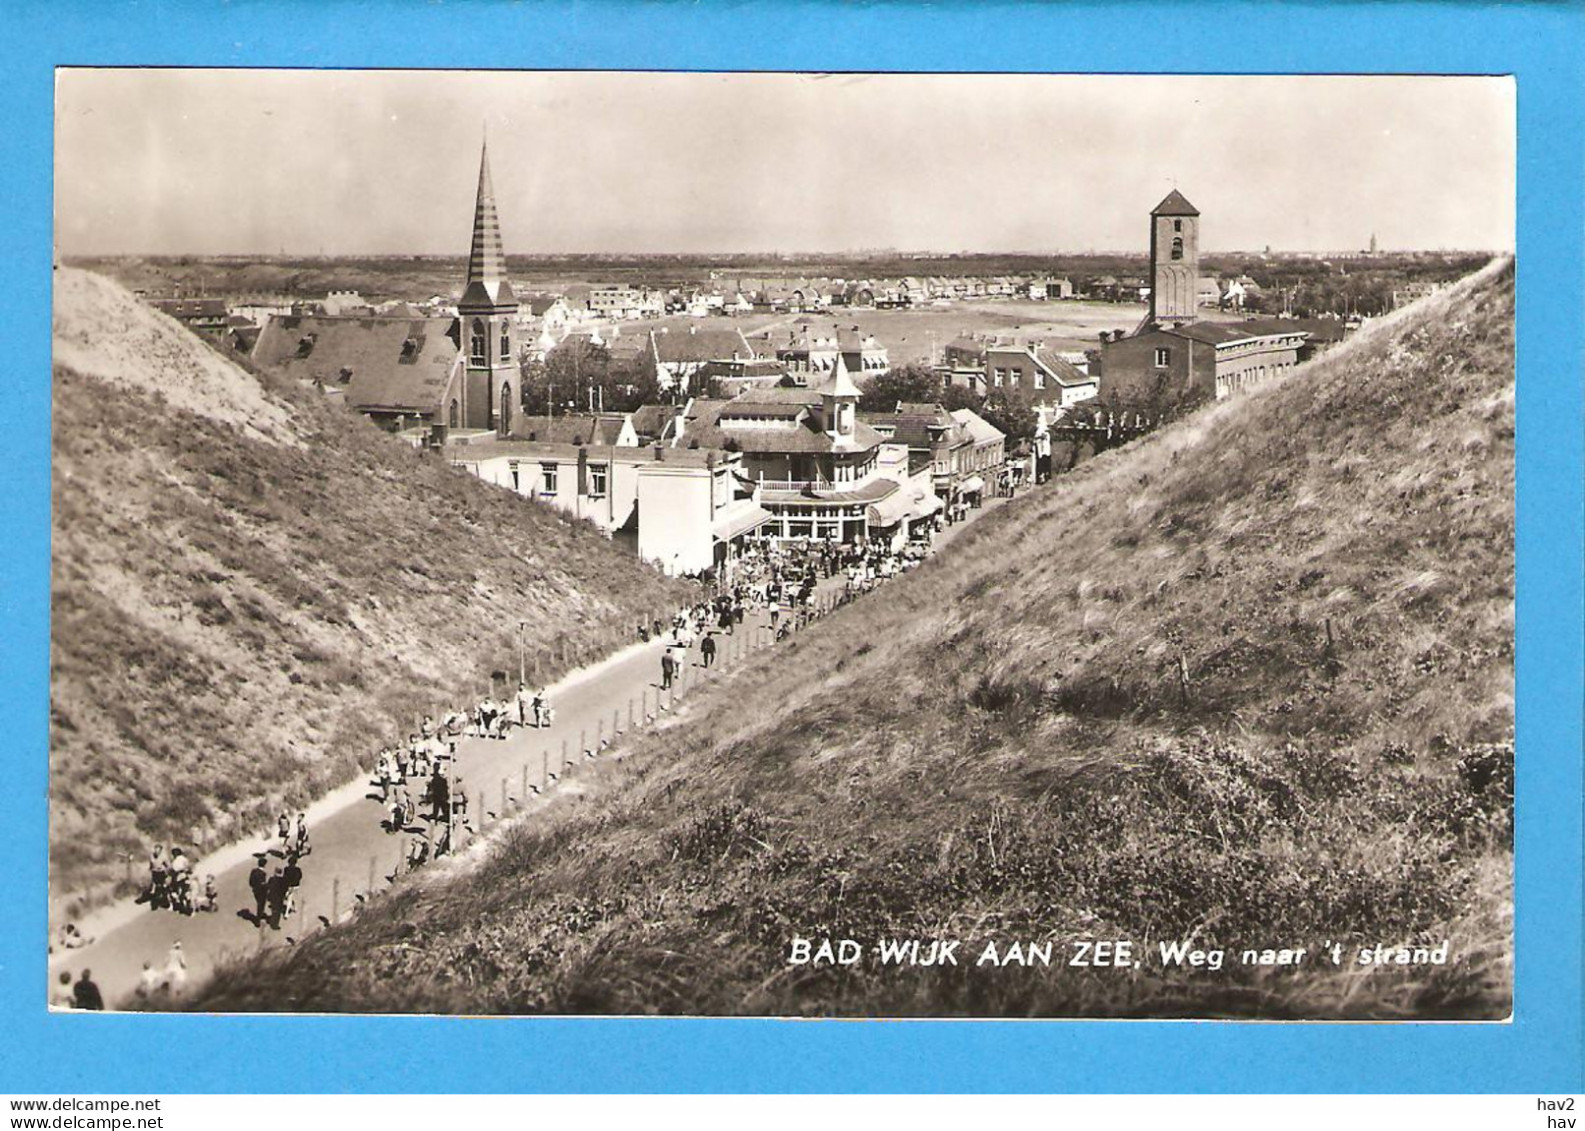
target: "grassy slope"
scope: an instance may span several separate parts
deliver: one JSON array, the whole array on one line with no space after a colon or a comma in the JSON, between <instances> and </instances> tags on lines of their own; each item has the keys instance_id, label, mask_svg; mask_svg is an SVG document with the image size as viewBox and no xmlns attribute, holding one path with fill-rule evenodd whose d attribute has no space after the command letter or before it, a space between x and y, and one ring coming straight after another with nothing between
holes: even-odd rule
<instances>
[{"instance_id":1,"label":"grassy slope","mask_svg":"<svg viewBox=\"0 0 1585 1131\"><path fill-rule=\"evenodd\" d=\"M557 802L465 870L424 879L284 957L227 972L209 991L204 1007L486 1011L1052 1015L1503 1016L1510 1005L1512 709L1512 266L1409 309L1284 381L1207 410L1031 493L975 525L942 559L831 617L689 710L690 720L603 767L603 804ZM782 963L791 935L898 936L986 939L1194 939L1202 946L1258 947L1451 939L1453 962L1433 970L1165 971L811 969Z\"/></svg>"},{"instance_id":2,"label":"grassy slope","mask_svg":"<svg viewBox=\"0 0 1585 1131\"><path fill-rule=\"evenodd\" d=\"M113 854L159 842L225 841L341 782L388 737L411 727L415 714L482 694L492 671L516 672L516 625L528 621L529 658L546 676L629 639L639 611L672 607L685 593L589 529L454 471L289 383L260 382L118 288L79 277L57 288L56 343L93 342L89 352L62 350L103 371L91 376L57 365L54 386L51 825L52 884L56 895L81 892L121 870ZM251 404L276 417L272 435L245 432L226 411ZM179 410L151 387L181 388L184 403L219 406L215 414Z\"/></svg>"}]
</instances>

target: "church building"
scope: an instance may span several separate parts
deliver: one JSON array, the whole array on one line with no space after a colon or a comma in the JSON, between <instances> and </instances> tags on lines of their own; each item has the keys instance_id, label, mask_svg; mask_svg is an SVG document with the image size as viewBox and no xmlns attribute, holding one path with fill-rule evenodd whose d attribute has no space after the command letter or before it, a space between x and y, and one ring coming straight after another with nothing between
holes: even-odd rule
<instances>
[{"instance_id":1,"label":"church building","mask_svg":"<svg viewBox=\"0 0 1585 1131\"><path fill-rule=\"evenodd\" d=\"M1303 327L1287 320L1201 321L1198 316L1200 212L1175 188L1150 213L1150 259L1151 281L1148 313L1130 336L1102 337L1099 374L1099 398L1115 406L1135 406L1154 415L1198 402L1225 398L1252 384L1284 373L1299 362L1310 333Z\"/></svg>"},{"instance_id":2,"label":"church building","mask_svg":"<svg viewBox=\"0 0 1585 1131\"><path fill-rule=\"evenodd\" d=\"M455 319L344 315L270 317L250 354L255 363L317 385L377 423L393 430L440 425L452 430L510 432L520 406L520 365L511 330L520 308L506 273L504 252L486 147L482 148L467 276Z\"/></svg>"}]
</instances>

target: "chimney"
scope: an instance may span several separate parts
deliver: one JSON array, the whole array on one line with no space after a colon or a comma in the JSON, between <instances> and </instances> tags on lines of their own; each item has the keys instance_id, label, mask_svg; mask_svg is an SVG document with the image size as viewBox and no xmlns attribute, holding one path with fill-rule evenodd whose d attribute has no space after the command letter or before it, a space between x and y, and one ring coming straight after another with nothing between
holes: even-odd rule
<instances>
[{"instance_id":1,"label":"chimney","mask_svg":"<svg viewBox=\"0 0 1585 1131\"><path fill-rule=\"evenodd\" d=\"M656 443L653 448L655 462L664 461L664 446L660 443Z\"/></svg>"}]
</instances>

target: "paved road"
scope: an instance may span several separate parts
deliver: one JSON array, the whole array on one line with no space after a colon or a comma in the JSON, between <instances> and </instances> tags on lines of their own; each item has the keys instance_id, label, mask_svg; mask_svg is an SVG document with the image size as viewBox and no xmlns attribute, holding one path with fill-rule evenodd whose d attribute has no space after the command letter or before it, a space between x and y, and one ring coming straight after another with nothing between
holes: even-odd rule
<instances>
[{"instance_id":1,"label":"paved road","mask_svg":"<svg viewBox=\"0 0 1585 1131\"><path fill-rule=\"evenodd\" d=\"M277 843L273 839L231 846L196 864L197 875L215 874L219 893L219 911L188 916L124 902L94 915L83 925L92 945L51 954L50 981L52 988L64 968L75 976L86 966L111 1007L134 992L145 960L163 969L173 943L180 940L188 965L188 988L205 980L219 958L286 944L320 926L320 916L345 915L362 892L382 889L396 873L408 840L381 827L385 811L375 788L361 780L336 791L308 809L311 852L301 861L305 877L297 895L298 911L277 930L256 926L250 918L254 904L247 882L254 855ZM657 712L662 644L657 641L628 648L548 689L556 720L546 729L514 728L507 739L465 738L458 745L457 774L469 798L468 825L485 832L502 812L502 787L505 782L510 809L524 803L524 782L550 790L543 775L560 771L563 748L574 761L581 760L581 746L596 748L600 738L610 739L613 724L628 732L630 704L635 725L642 729L645 713ZM734 669L755 640L769 644L762 614L720 640L715 672L701 668L696 645L680 684L684 700L693 689ZM283 862L274 854L269 866Z\"/></svg>"}]
</instances>

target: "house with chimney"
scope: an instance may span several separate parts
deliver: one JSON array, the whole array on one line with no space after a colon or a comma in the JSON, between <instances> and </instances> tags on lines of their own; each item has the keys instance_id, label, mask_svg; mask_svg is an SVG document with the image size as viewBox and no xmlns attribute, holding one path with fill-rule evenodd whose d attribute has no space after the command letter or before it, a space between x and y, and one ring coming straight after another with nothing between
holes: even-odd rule
<instances>
[{"instance_id":1,"label":"house with chimney","mask_svg":"<svg viewBox=\"0 0 1585 1131\"><path fill-rule=\"evenodd\" d=\"M810 319L800 319L790 328L786 340L775 348L776 359L784 364L788 375L798 384L821 384L834 374L839 359L849 375L866 379L889 371L889 353L874 335L860 330L857 326L847 327L818 323Z\"/></svg>"},{"instance_id":2,"label":"house with chimney","mask_svg":"<svg viewBox=\"0 0 1585 1131\"><path fill-rule=\"evenodd\" d=\"M648 336L647 358L662 390L701 391L706 369L714 363L737 363L755 360L758 356L740 329L704 329L690 324L686 329L672 330L668 328L651 332Z\"/></svg>"}]
</instances>

